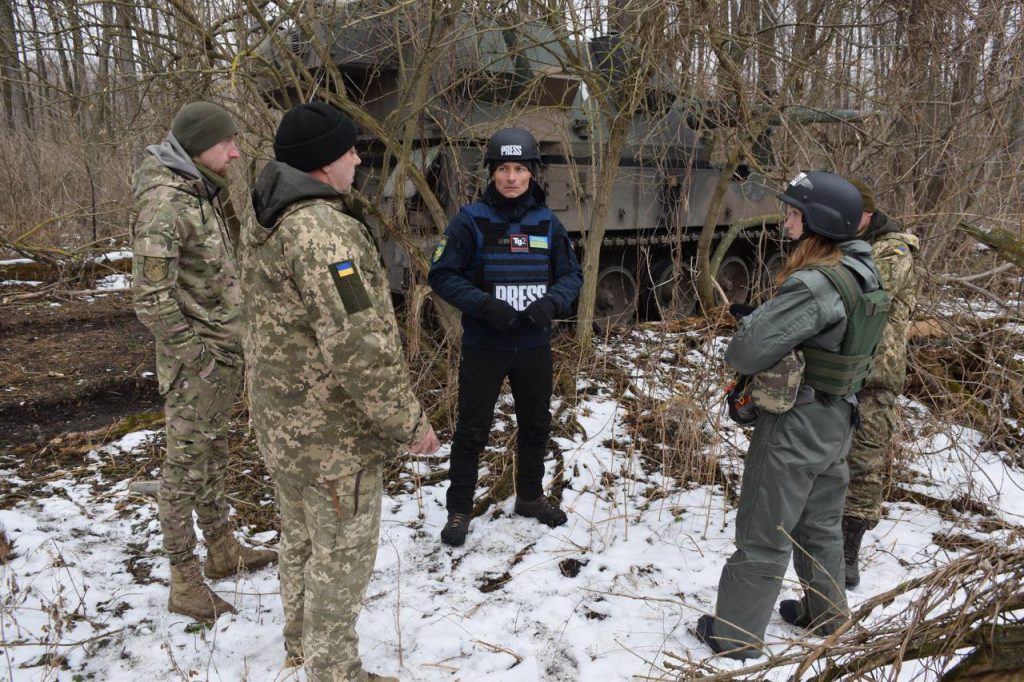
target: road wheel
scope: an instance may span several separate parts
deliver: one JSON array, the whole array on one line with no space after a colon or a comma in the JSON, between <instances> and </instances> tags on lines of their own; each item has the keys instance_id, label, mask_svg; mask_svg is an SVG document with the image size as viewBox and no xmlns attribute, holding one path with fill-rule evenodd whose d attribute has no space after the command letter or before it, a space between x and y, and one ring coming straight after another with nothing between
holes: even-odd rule
<instances>
[{"instance_id":1,"label":"road wheel","mask_svg":"<svg viewBox=\"0 0 1024 682\"><path fill-rule=\"evenodd\" d=\"M692 315L696 307L697 298L693 275L689 261L680 265L678 270L670 259L658 263L654 269L652 295L654 305L662 320L679 319Z\"/></svg>"},{"instance_id":2,"label":"road wheel","mask_svg":"<svg viewBox=\"0 0 1024 682\"><path fill-rule=\"evenodd\" d=\"M752 285L751 271L745 260L738 256L727 256L720 265L716 279L723 290L730 303L746 303L749 297Z\"/></svg>"},{"instance_id":3,"label":"road wheel","mask_svg":"<svg viewBox=\"0 0 1024 682\"><path fill-rule=\"evenodd\" d=\"M763 302L772 296L776 289L775 278L781 270L785 261L785 256L782 252L776 251L767 256L760 265L759 270L757 288L753 293L752 301Z\"/></svg>"},{"instance_id":4,"label":"road wheel","mask_svg":"<svg viewBox=\"0 0 1024 682\"><path fill-rule=\"evenodd\" d=\"M603 266L598 275L595 296L594 323L602 330L614 325L627 324L635 321L636 314L638 289L635 277L624 267L617 265Z\"/></svg>"}]
</instances>

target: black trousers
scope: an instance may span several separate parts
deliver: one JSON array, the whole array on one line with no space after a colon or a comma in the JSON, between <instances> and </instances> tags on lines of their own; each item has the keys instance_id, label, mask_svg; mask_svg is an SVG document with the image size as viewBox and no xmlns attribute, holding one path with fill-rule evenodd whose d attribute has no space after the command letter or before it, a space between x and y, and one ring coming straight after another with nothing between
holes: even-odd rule
<instances>
[{"instance_id":1,"label":"black trousers","mask_svg":"<svg viewBox=\"0 0 1024 682\"><path fill-rule=\"evenodd\" d=\"M479 456L486 445L493 421L494 410L504 379L508 377L514 400L518 431L516 478L517 495L525 499L535 499L543 493L544 458L550 429L550 399L552 391L552 360L550 345L519 351L495 350L463 347L459 372L458 417L451 450L449 476L450 486L447 492L447 511L470 514L478 478Z\"/></svg>"}]
</instances>

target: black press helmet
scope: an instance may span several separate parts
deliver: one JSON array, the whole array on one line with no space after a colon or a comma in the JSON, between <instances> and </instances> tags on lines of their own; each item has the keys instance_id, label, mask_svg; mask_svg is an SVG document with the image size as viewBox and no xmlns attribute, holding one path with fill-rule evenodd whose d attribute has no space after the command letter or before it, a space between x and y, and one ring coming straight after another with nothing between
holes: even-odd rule
<instances>
[{"instance_id":1,"label":"black press helmet","mask_svg":"<svg viewBox=\"0 0 1024 682\"><path fill-rule=\"evenodd\" d=\"M835 241L844 241L856 238L862 215L862 201L860 193L855 186L843 178L832 173L820 171L802 172L789 182L783 194L776 195L781 201L800 210L803 214L804 225L810 231Z\"/></svg>"},{"instance_id":2,"label":"black press helmet","mask_svg":"<svg viewBox=\"0 0 1024 682\"><path fill-rule=\"evenodd\" d=\"M505 128L493 134L488 141L485 158L485 162L492 173L498 165L508 162L520 162L527 166L535 173L537 164L541 161L538 144L530 132L521 128Z\"/></svg>"}]
</instances>

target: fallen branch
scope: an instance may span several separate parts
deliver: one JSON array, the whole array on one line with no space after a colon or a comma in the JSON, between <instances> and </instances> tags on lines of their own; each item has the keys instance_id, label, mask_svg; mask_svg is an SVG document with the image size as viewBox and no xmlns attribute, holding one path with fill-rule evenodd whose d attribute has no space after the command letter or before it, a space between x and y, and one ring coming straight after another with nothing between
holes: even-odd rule
<instances>
[{"instance_id":1,"label":"fallen branch","mask_svg":"<svg viewBox=\"0 0 1024 682\"><path fill-rule=\"evenodd\" d=\"M4 304L41 298L48 296L60 296L73 298L106 294L114 294L126 291L126 289L89 289L85 290L48 288L43 290L17 294L6 296L0 301Z\"/></svg>"},{"instance_id":2,"label":"fallen branch","mask_svg":"<svg viewBox=\"0 0 1024 682\"><path fill-rule=\"evenodd\" d=\"M1024 269L1024 241L1021 237L1001 228L994 228L988 231L961 221L957 227L970 235L980 242L994 249L1000 257Z\"/></svg>"}]
</instances>

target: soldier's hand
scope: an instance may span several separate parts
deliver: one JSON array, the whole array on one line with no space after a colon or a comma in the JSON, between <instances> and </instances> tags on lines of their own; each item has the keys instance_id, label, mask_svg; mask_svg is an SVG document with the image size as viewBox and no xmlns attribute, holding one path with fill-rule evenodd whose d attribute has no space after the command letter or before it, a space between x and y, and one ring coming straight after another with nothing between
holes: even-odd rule
<instances>
[{"instance_id":1,"label":"soldier's hand","mask_svg":"<svg viewBox=\"0 0 1024 682\"><path fill-rule=\"evenodd\" d=\"M440 442L435 433L433 427L430 427L427 434L419 441L410 446L409 451L411 454L418 455L432 454L440 448Z\"/></svg>"},{"instance_id":2,"label":"soldier's hand","mask_svg":"<svg viewBox=\"0 0 1024 682\"><path fill-rule=\"evenodd\" d=\"M732 316L738 320L750 314L756 310L756 306L752 306L747 304L737 303L729 305L729 311Z\"/></svg>"}]
</instances>

